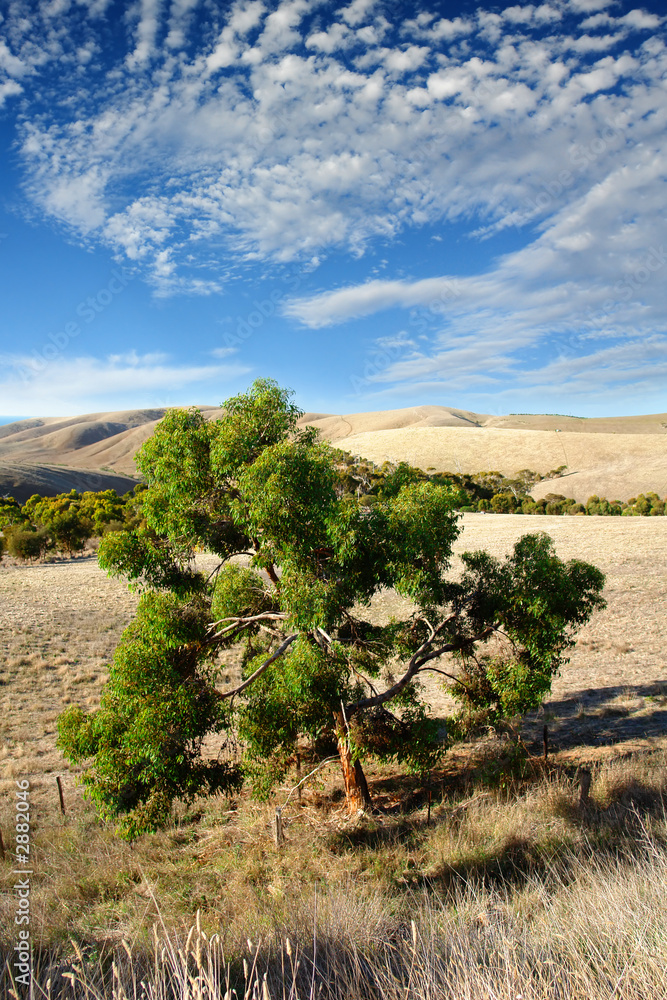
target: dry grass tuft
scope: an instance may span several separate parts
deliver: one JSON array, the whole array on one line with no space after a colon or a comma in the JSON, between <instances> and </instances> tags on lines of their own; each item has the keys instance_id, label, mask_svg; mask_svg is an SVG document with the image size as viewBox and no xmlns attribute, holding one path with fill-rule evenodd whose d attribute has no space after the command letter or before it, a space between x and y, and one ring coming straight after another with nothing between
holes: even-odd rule
<instances>
[{"instance_id":1,"label":"dry grass tuft","mask_svg":"<svg viewBox=\"0 0 667 1000\"><path fill-rule=\"evenodd\" d=\"M70 957L57 959L43 953L36 957L35 996L172 1000L176 997L302 1000L316 996L339 1000L370 998L425 1000L493 997L502 1000L610 1000L647 1000L667 996L667 921L663 904L667 887L667 852L646 833L637 852L584 860L566 854L541 877L530 876L519 889L507 882L490 887L480 880L461 881L445 898L428 891L409 892L392 902L376 888L369 889L353 884L323 888L316 897L298 900L287 917L266 928L264 933L230 943L228 935L206 932L199 912L194 927L170 931L158 911L152 940L140 946L126 940L95 951L75 944ZM10 977L4 972L4 997L11 991ZM147 884L145 893L158 905L153 891Z\"/></svg>"}]
</instances>

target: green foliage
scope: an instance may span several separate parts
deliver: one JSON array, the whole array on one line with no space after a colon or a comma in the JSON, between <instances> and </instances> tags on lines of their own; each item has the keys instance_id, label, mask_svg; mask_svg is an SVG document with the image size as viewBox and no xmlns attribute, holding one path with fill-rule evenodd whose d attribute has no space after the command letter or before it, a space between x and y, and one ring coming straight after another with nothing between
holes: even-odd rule
<instances>
[{"instance_id":1,"label":"green foliage","mask_svg":"<svg viewBox=\"0 0 667 1000\"><path fill-rule=\"evenodd\" d=\"M120 818L119 831L129 839L164 824L175 796L189 802L198 793L224 791L237 786L241 777L231 764L201 759L202 742L206 735L224 731L228 712L225 704L216 695L214 684L216 672L204 640L211 607L201 595L186 601L173 595L149 593L141 597L136 619L126 630L116 651L99 711L87 715L78 707L69 708L58 721L58 746L69 760L80 765L94 757L95 767L84 772L83 782L90 797L96 802L103 817Z\"/></svg>"},{"instance_id":2,"label":"green foliage","mask_svg":"<svg viewBox=\"0 0 667 1000\"><path fill-rule=\"evenodd\" d=\"M278 610L275 594L271 592L260 574L256 571L234 564L228 564L222 568L215 581L212 599L211 615L221 626L234 619L252 617ZM259 623L246 629L247 634L255 634L259 628ZM236 640L236 634L232 632L229 639L230 643Z\"/></svg>"},{"instance_id":3,"label":"green foliage","mask_svg":"<svg viewBox=\"0 0 667 1000\"><path fill-rule=\"evenodd\" d=\"M24 538L25 532L36 533L42 541L38 557L47 549L53 549L71 554L82 549L87 539L94 535L101 535L111 528L117 531L137 522L135 506L136 498L121 497L113 490L79 493L75 490L52 497L43 497L36 493L21 507L13 498L6 498L0 505L0 527L7 530L7 536L17 529L24 533L16 536L17 553L20 557L34 558L35 540ZM20 556L19 549L27 554Z\"/></svg>"},{"instance_id":4,"label":"green foliage","mask_svg":"<svg viewBox=\"0 0 667 1000\"><path fill-rule=\"evenodd\" d=\"M358 754L371 754L380 761L396 764L413 773L425 773L435 766L441 758L447 734L440 720L429 717L426 706L419 700L419 692L413 685L402 701L400 717L383 708L363 714L353 720L351 732L353 744Z\"/></svg>"},{"instance_id":5,"label":"green foliage","mask_svg":"<svg viewBox=\"0 0 667 1000\"><path fill-rule=\"evenodd\" d=\"M148 528L156 533L168 536L173 549L184 552L205 532L215 508L214 485L210 469L210 448L212 427L197 409L168 411L151 438L144 442L135 459L137 467L144 476L148 487L142 498L142 513Z\"/></svg>"},{"instance_id":6,"label":"green foliage","mask_svg":"<svg viewBox=\"0 0 667 1000\"><path fill-rule=\"evenodd\" d=\"M45 529L35 530L22 528L18 525L5 526L4 533L8 554L16 558L24 560L34 560L40 558L49 546L49 535Z\"/></svg>"},{"instance_id":7,"label":"green foliage","mask_svg":"<svg viewBox=\"0 0 667 1000\"><path fill-rule=\"evenodd\" d=\"M281 561L289 555L300 560L308 560L312 551L325 541L327 520L337 503L334 487L337 478L328 448L299 442L283 441L266 447L238 476L238 499L231 504L234 521L253 539L254 548L263 550L264 560Z\"/></svg>"},{"instance_id":8,"label":"green foliage","mask_svg":"<svg viewBox=\"0 0 667 1000\"><path fill-rule=\"evenodd\" d=\"M510 493L497 493L491 498L490 505L492 511L496 513L513 513L517 506L516 498Z\"/></svg>"},{"instance_id":9,"label":"green foliage","mask_svg":"<svg viewBox=\"0 0 667 1000\"><path fill-rule=\"evenodd\" d=\"M274 783L282 777L299 738L306 737L313 743L325 733L332 731L333 712L340 707L341 698L346 701L358 691L349 675L349 666L343 649L339 647L325 651L309 636L301 635L281 660L264 673L252 687L239 712L238 720L239 734L247 745L246 772L251 779L255 794L265 798L270 793ZM260 650L246 665L245 671L249 676L265 658L266 650Z\"/></svg>"},{"instance_id":10,"label":"green foliage","mask_svg":"<svg viewBox=\"0 0 667 1000\"><path fill-rule=\"evenodd\" d=\"M21 505L12 497L0 497L0 531L9 525L20 524L23 519L21 511Z\"/></svg>"},{"instance_id":11,"label":"green foliage","mask_svg":"<svg viewBox=\"0 0 667 1000\"><path fill-rule=\"evenodd\" d=\"M661 500L657 493L653 492L649 492L646 494L641 493L635 498L631 498L621 513L633 516L664 516L667 511L667 505L665 500Z\"/></svg>"},{"instance_id":12,"label":"green foliage","mask_svg":"<svg viewBox=\"0 0 667 1000\"><path fill-rule=\"evenodd\" d=\"M102 535L106 527L114 522L123 523L126 509L126 502L124 498L119 497L114 489L95 492L84 492L81 496L79 507L79 514L81 518L87 520L92 526L92 533L97 536Z\"/></svg>"},{"instance_id":13,"label":"green foliage","mask_svg":"<svg viewBox=\"0 0 667 1000\"><path fill-rule=\"evenodd\" d=\"M66 494L61 494L55 497L41 497L35 494L27 501L22 510L23 517L32 525L45 530L54 546L69 553L80 550L93 532L93 522L82 510L83 498L75 489ZM90 503L87 509L92 510Z\"/></svg>"},{"instance_id":14,"label":"green foliage","mask_svg":"<svg viewBox=\"0 0 667 1000\"><path fill-rule=\"evenodd\" d=\"M463 672L452 693L464 705L464 713L478 723L483 715L485 721L495 722L537 708L550 688L552 679L564 662L566 650L573 645L576 631L605 603L601 595L605 578L598 569L579 560L561 561L555 554L553 541L544 532L524 536L516 542L513 552L502 562L483 552L463 553L465 570L455 604L464 602L474 628L491 620L510 642L501 653L477 655L474 650L463 649L461 653Z\"/></svg>"},{"instance_id":15,"label":"green foliage","mask_svg":"<svg viewBox=\"0 0 667 1000\"><path fill-rule=\"evenodd\" d=\"M418 771L430 768L446 746L444 733L423 702L418 674L449 653L460 659L463 673L454 691L468 709L496 720L534 706L547 690L575 631L601 603L602 574L584 563L561 563L547 535L526 535L504 563L480 552L466 555L464 578L453 584L447 577L453 545L460 531L457 509L470 495L467 487L445 475L430 478L406 465L377 467L358 461L318 441L313 429L300 429L290 393L268 380L260 380L246 393L225 402L223 419L208 424L196 410L170 412L141 450L138 462L148 485L135 503L136 524L128 530L107 533L100 544L100 565L144 590L137 614L116 651L99 712L87 715L73 708L60 719L60 747L72 762L85 764L84 782L104 815L118 819L128 838L163 823L173 799L233 787L241 772L201 758L202 739L209 733L241 737L241 769L258 795L267 795L302 747L337 738L356 761L368 753ZM377 626L363 619L363 608L381 588L393 588L413 601L417 610L400 620ZM215 653L241 641L243 684L226 692L216 691ZM196 571L192 558L202 547L221 555L221 565L208 579ZM484 488L496 486L500 473L487 473ZM518 498L510 491L501 494L514 509ZM243 554L250 565L230 560Z\"/></svg>"},{"instance_id":16,"label":"green foliage","mask_svg":"<svg viewBox=\"0 0 667 1000\"><path fill-rule=\"evenodd\" d=\"M146 528L139 528L132 531L122 530L105 534L100 543L98 557L99 565L112 576L122 576L128 579L131 589L143 590L148 588L169 590L181 595L201 589L206 581L191 565L190 553L173 547L168 540L157 536Z\"/></svg>"}]
</instances>

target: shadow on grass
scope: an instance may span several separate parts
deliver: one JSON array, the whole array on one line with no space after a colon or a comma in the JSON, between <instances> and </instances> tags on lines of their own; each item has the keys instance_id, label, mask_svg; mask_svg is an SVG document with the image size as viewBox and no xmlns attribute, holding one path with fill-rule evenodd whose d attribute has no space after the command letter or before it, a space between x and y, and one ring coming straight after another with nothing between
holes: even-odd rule
<instances>
[{"instance_id":1,"label":"shadow on grass","mask_svg":"<svg viewBox=\"0 0 667 1000\"><path fill-rule=\"evenodd\" d=\"M523 763L512 757L513 772L506 788L498 788L498 776L508 777L506 760L488 747L485 759L478 756L464 774L433 773L427 786L414 776L394 777L374 782L372 790L379 808L355 826L337 831L328 838L327 847L334 853L364 850L375 853L394 846L417 852L441 826L457 830L461 825L466 806L490 798L500 810L548 778L560 780L560 792L550 806L554 815L567 822L574 836L572 842L535 840L511 834L469 845L464 859L429 867L427 872L405 869L396 880L397 888L424 889L445 896L470 883L488 888L508 887L521 888L530 878L548 879L556 870L559 878L567 880L568 858L578 866L593 858L600 860L634 856L645 848L650 835L655 843L667 846L667 836L656 835L653 821L667 819L667 773L662 781L653 787L632 776L607 777L603 791L583 804L580 800L577 769L560 767L524 758ZM391 809L381 808L388 795L401 796L400 805ZM470 798L460 801L462 786Z\"/></svg>"},{"instance_id":2,"label":"shadow on grass","mask_svg":"<svg viewBox=\"0 0 667 1000\"><path fill-rule=\"evenodd\" d=\"M524 731L536 750L541 740L542 725L547 719L551 732L554 750L586 746L612 745L630 740L665 737L667 733L667 682L656 682L651 684L621 685L575 691L565 699L548 701L544 707L544 713L531 713L524 721Z\"/></svg>"}]
</instances>

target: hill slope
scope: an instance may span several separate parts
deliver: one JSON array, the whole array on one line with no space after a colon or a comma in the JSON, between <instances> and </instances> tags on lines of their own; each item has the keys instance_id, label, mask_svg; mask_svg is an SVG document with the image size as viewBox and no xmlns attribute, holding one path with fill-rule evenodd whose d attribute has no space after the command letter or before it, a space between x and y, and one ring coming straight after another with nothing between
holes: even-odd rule
<instances>
[{"instance_id":1,"label":"hill slope","mask_svg":"<svg viewBox=\"0 0 667 1000\"><path fill-rule=\"evenodd\" d=\"M23 505L32 495L53 496L75 489L79 492L91 491L96 492L113 488L120 495L132 490L136 484L137 480L125 476L93 470L75 469L52 465L41 465L25 463L12 463L0 462L0 497L10 496Z\"/></svg>"},{"instance_id":2,"label":"hill slope","mask_svg":"<svg viewBox=\"0 0 667 1000\"><path fill-rule=\"evenodd\" d=\"M300 422L318 427L324 437L344 449L376 462L405 460L426 470L472 472L495 469L509 475L527 467L543 474L565 464L568 474L560 480L537 485L532 494L537 497L547 492L560 492L584 501L593 493L621 499L652 489L667 495L667 414L605 418L580 418L572 416L517 414L503 416L483 414L436 405L342 415L306 413ZM18 421L0 427L0 494L13 493L17 498L37 492L54 494L68 489L103 489L113 485L105 479L100 486L84 485L102 474L120 476L118 490L132 488L128 477L135 476L134 454L165 414L165 409L148 409ZM200 408L208 420L220 417L221 409L204 405Z\"/></svg>"}]
</instances>

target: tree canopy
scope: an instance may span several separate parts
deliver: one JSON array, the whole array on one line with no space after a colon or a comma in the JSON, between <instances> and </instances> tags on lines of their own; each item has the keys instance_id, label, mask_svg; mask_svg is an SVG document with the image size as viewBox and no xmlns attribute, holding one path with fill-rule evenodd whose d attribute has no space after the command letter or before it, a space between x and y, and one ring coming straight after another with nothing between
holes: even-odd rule
<instances>
[{"instance_id":1,"label":"tree canopy","mask_svg":"<svg viewBox=\"0 0 667 1000\"><path fill-rule=\"evenodd\" d=\"M100 565L142 591L137 615L117 647L99 711L70 708L59 719L59 745L70 761L84 764L83 782L104 816L116 818L129 838L164 823L174 799L233 789L248 779L258 795L266 795L284 775L301 747L337 744L349 808L364 808L371 801L360 760L368 753L422 771L433 765L446 748L441 722L430 717L419 683L425 670L445 672L462 707L459 722L497 721L539 706L580 627L602 605L603 576L594 566L575 560L563 564L546 534L525 535L503 561L482 552L464 554L462 577L449 579L453 545L459 534L460 490L454 485L430 482L404 464L383 478L371 497L351 485L349 464L311 428L301 428L291 393L270 380L257 380L248 391L225 402L223 419L207 422L197 409L169 411L136 458L148 488L139 496L142 518L132 529L105 534L99 548ZM381 626L370 621L364 609L382 588L392 588L412 602L410 612ZM243 649L241 682L226 690L219 681L220 652L240 643ZM208 577L198 568L194 555L202 549L217 555L220 563ZM216 760L202 753L205 737L217 735L220 752ZM232 737L241 751L232 753L226 745Z\"/></svg>"}]
</instances>

